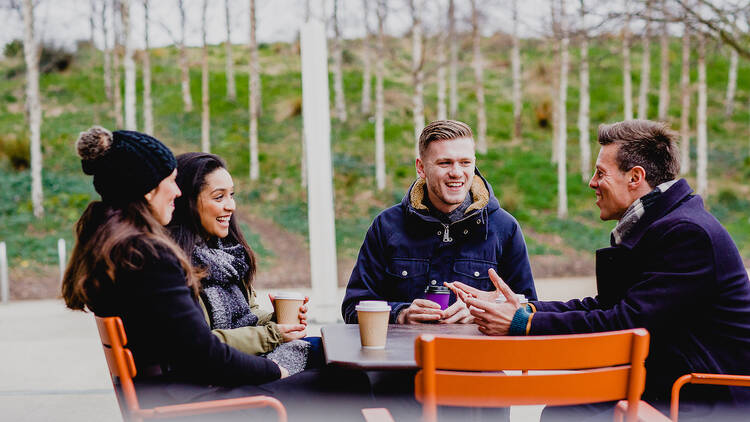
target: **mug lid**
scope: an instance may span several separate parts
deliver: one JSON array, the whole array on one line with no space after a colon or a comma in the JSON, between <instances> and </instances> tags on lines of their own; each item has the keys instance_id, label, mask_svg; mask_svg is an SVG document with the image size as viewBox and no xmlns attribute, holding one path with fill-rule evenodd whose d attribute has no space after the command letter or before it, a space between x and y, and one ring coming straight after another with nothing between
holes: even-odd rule
<instances>
[{"instance_id":1,"label":"mug lid","mask_svg":"<svg viewBox=\"0 0 750 422\"><path fill-rule=\"evenodd\" d=\"M365 300L359 302L354 309L357 311L367 311L372 312L387 311L391 311L391 306L385 301Z\"/></svg>"},{"instance_id":2,"label":"mug lid","mask_svg":"<svg viewBox=\"0 0 750 422\"><path fill-rule=\"evenodd\" d=\"M436 285L429 285L425 290L426 293L450 294L450 291L448 287Z\"/></svg>"},{"instance_id":3,"label":"mug lid","mask_svg":"<svg viewBox=\"0 0 750 422\"><path fill-rule=\"evenodd\" d=\"M304 300L304 295L300 293L296 292L278 292L274 295L275 299L283 299L300 300Z\"/></svg>"}]
</instances>

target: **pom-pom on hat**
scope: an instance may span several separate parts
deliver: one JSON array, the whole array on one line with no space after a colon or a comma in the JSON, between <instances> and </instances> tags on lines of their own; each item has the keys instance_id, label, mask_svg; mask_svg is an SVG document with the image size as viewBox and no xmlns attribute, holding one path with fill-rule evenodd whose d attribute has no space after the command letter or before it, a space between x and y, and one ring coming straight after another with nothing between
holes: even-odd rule
<instances>
[{"instance_id":1,"label":"pom-pom on hat","mask_svg":"<svg viewBox=\"0 0 750 422\"><path fill-rule=\"evenodd\" d=\"M95 126L81 133L76 143L76 149L81 159L82 169L85 174L94 176L94 186L104 202L115 204L125 204L142 197L160 184L159 183L173 172L177 164L174 155L162 142L146 134L133 131L119 131L111 132L99 126Z\"/></svg>"}]
</instances>

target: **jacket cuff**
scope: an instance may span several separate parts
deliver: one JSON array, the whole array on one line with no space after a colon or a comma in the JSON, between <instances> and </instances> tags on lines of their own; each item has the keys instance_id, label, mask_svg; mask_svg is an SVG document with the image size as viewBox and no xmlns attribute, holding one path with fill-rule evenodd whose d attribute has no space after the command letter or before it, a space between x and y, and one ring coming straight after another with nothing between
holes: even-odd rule
<instances>
[{"instance_id":1,"label":"jacket cuff","mask_svg":"<svg viewBox=\"0 0 750 422\"><path fill-rule=\"evenodd\" d=\"M392 324L398 324L397 320L399 313L410 305L410 303L391 303L391 307L392 307L390 315L389 323Z\"/></svg>"},{"instance_id":2,"label":"jacket cuff","mask_svg":"<svg viewBox=\"0 0 750 422\"><path fill-rule=\"evenodd\" d=\"M526 330L529 319L531 314L527 310L528 306L524 306L517 309L514 315L509 328L509 335L517 336L521 336L526 335Z\"/></svg>"}]
</instances>

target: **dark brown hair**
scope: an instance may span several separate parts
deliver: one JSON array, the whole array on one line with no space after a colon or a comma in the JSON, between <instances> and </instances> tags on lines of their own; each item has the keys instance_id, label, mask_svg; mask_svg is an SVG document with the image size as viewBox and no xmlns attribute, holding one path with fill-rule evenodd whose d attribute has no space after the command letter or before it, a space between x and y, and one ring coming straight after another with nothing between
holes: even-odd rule
<instances>
[{"instance_id":1,"label":"dark brown hair","mask_svg":"<svg viewBox=\"0 0 750 422\"><path fill-rule=\"evenodd\" d=\"M109 285L117 283L116 277L117 271L122 269L138 271L148 257L159 258L161 252L165 250L175 256L185 273L187 284L196 296L198 292L198 281L190 264L182 251L171 239L164 228L154 217L145 198L118 207L99 201L91 202L76 224L76 243L62 281L62 295L68 307L77 310L92 309L98 293Z\"/></svg>"},{"instance_id":2,"label":"dark brown hair","mask_svg":"<svg viewBox=\"0 0 750 422\"><path fill-rule=\"evenodd\" d=\"M677 144L678 134L670 128L667 123L644 120L629 120L607 125L603 124L598 127L598 141L600 145L618 144L619 148L616 157L619 169L624 172L629 170L636 166L640 166L645 169L647 183L653 188L664 182L674 180L680 172L680 159Z\"/></svg>"},{"instance_id":3,"label":"dark brown hair","mask_svg":"<svg viewBox=\"0 0 750 422\"><path fill-rule=\"evenodd\" d=\"M473 139L473 134L471 128L466 124L462 122L453 120L437 120L428 124L422 131L419 140L419 155L422 156L431 142L435 141L450 140L462 138L468 138Z\"/></svg>"},{"instance_id":4,"label":"dark brown hair","mask_svg":"<svg viewBox=\"0 0 750 422\"><path fill-rule=\"evenodd\" d=\"M202 225L198 205L198 198L206 183L206 177L218 169L227 169L224 161L219 157L213 154L196 152L182 154L177 156L177 177L176 182L183 195L175 199L175 210L171 221L167 226L173 238L186 254L191 258L196 245L202 240L209 240L210 236L206 232ZM234 212L230 219L227 239L242 245L246 252L249 269L245 282L249 288L256 271L256 258L239 227Z\"/></svg>"}]
</instances>

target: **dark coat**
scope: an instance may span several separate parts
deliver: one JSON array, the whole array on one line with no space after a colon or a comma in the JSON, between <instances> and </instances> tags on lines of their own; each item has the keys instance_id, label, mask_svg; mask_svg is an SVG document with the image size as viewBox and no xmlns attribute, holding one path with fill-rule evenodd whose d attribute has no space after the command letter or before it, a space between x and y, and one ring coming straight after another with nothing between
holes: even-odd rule
<instances>
[{"instance_id":1,"label":"dark coat","mask_svg":"<svg viewBox=\"0 0 750 422\"><path fill-rule=\"evenodd\" d=\"M148 247L136 245L136 249L143 252L142 266L138 269L118 269L113 284L103 271L99 278L103 283L98 295L92 298L91 310L99 317L118 316L122 319L128 340L128 346L132 352L139 373L145 373L147 368L157 366L169 369L170 379L211 385L261 384L280 378L280 370L276 364L265 358L244 354L221 342L211 331L205 320L204 315L197 301L186 284L185 275L175 256L168 250L161 248L156 256L148 252Z\"/></svg>"},{"instance_id":2,"label":"dark coat","mask_svg":"<svg viewBox=\"0 0 750 422\"><path fill-rule=\"evenodd\" d=\"M705 210L701 198L692 194L690 187L683 178L661 195L636 224L620 245L598 250L596 254L598 295L594 298L565 302L535 302L537 310L532 319L530 335L598 332L642 327L648 329L651 335L649 355L646 361L647 377L644 399L659 402L669 401L671 384L682 375L693 372L729 374L750 374L750 282L737 248L728 233L714 217ZM734 403L749 402L750 389L711 387L699 392L710 402L727 401ZM695 392L702 387L685 387ZM688 390L683 398L690 401Z\"/></svg>"},{"instance_id":3,"label":"dark coat","mask_svg":"<svg viewBox=\"0 0 750 422\"><path fill-rule=\"evenodd\" d=\"M423 297L426 288L433 279L440 285L446 281L459 281L485 291L495 289L488 276L488 269L493 268L514 291L534 300L536 295L525 243L519 224L511 215L501 208L490 186L477 171L471 188L474 201L462 219L447 225L427 213L422 201L424 193L422 178L415 182L400 203L380 213L369 228L350 278L342 306L342 314L347 323L358 322L355 306L362 300L387 300L392 307L390 322L395 323L398 313L415 299ZM450 303L455 302L455 296L451 293Z\"/></svg>"}]
</instances>

